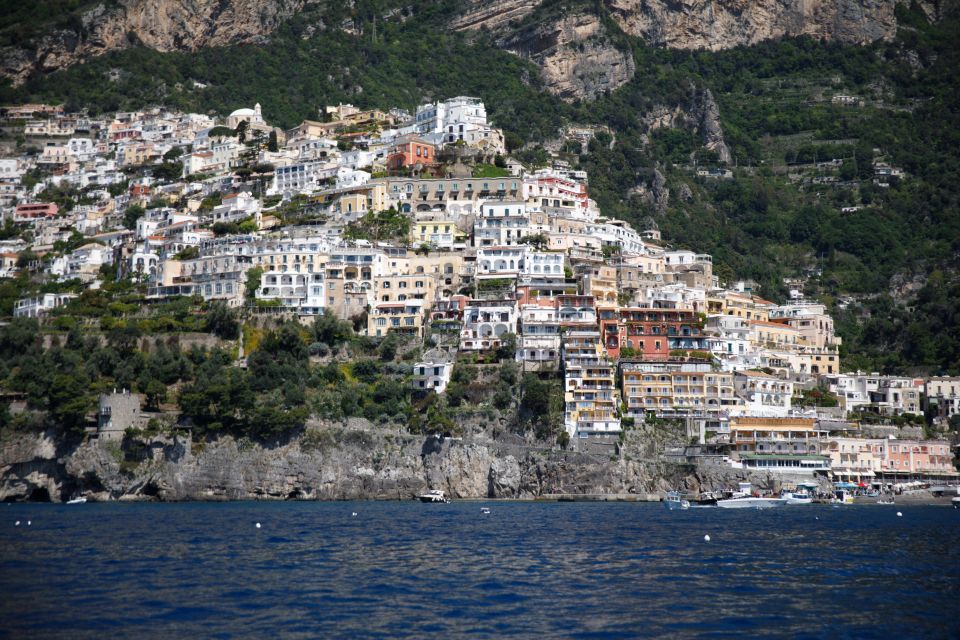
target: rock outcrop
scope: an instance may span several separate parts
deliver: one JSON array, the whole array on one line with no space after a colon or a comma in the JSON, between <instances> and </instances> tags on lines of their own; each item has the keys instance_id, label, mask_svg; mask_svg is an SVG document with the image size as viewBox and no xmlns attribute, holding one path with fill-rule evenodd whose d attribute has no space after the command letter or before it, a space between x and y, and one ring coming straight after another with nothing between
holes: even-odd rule
<instances>
[{"instance_id":1,"label":"rock outcrop","mask_svg":"<svg viewBox=\"0 0 960 640\"><path fill-rule=\"evenodd\" d=\"M553 450L483 427L461 440L419 436L371 425L363 420L350 420L348 424L320 424L289 443L268 447L228 437L210 442L194 442L187 436L126 437L123 442L93 440L68 447L49 434L18 436L4 442L0 454L0 501L65 501L79 494L96 501L160 500L321 499L409 499L429 488L444 489L452 498L532 498L554 494L650 494L687 484L714 488L736 481L715 470L708 476L691 476L689 467L659 463L658 452L665 443L652 444L650 434L628 433L620 456Z\"/></svg>"},{"instance_id":2,"label":"rock outcrop","mask_svg":"<svg viewBox=\"0 0 960 640\"><path fill-rule=\"evenodd\" d=\"M593 99L603 92L614 90L632 79L635 71L635 64L631 50L622 50L613 44L599 18L590 13L577 13L564 16L557 20L531 26L499 40L498 44L510 51L533 61L540 67L542 79L547 90L565 100Z\"/></svg>"},{"instance_id":3,"label":"rock outcrop","mask_svg":"<svg viewBox=\"0 0 960 640\"><path fill-rule=\"evenodd\" d=\"M695 87L691 87L692 99L691 104L688 110L690 114L696 129L701 136L705 147L715 152L719 160L724 163L732 162L731 154L725 140L720 119L719 109L709 88L698 91Z\"/></svg>"},{"instance_id":4,"label":"rock outcrop","mask_svg":"<svg viewBox=\"0 0 960 640\"><path fill-rule=\"evenodd\" d=\"M36 74L53 72L90 57L126 48L138 42L157 51L192 51L201 48L259 41L270 33L285 20L303 7L307 0L117 0L113 2L102 2L83 12L80 18L82 27L75 29L56 29L39 38L29 47L7 47L0 49L0 74L19 84Z\"/></svg>"},{"instance_id":5,"label":"rock outcrop","mask_svg":"<svg viewBox=\"0 0 960 640\"><path fill-rule=\"evenodd\" d=\"M719 50L781 37L803 35L851 44L865 44L876 40L892 38L896 34L895 0L807 0L800 2L792 0L605 0L606 5L621 28L627 33L642 38L650 44L672 48ZM921 2L930 17L936 17L935 2Z\"/></svg>"}]
</instances>

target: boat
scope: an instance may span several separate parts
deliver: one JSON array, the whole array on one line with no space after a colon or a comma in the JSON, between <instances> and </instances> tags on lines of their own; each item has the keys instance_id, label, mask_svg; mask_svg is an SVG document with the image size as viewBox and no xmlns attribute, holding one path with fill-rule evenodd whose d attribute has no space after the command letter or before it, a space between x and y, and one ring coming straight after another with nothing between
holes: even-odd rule
<instances>
[{"instance_id":1,"label":"boat","mask_svg":"<svg viewBox=\"0 0 960 640\"><path fill-rule=\"evenodd\" d=\"M893 495L881 498L876 501L876 504L881 505L895 505L895 500Z\"/></svg>"},{"instance_id":2,"label":"boat","mask_svg":"<svg viewBox=\"0 0 960 640\"><path fill-rule=\"evenodd\" d=\"M82 496L78 496L80 497L75 497L67 501L66 504L70 505L77 504L82 504L87 502L87 498Z\"/></svg>"},{"instance_id":3,"label":"boat","mask_svg":"<svg viewBox=\"0 0 960 640\"><path fill-rule=\"evenodd\" d=\"M854 497L852 493L843 489L839 489L834 491L834 496L830 503L839 504L854 504Z\"/></svg>"},{"instance_id":4,"label":"boat","mask_svg":"<svg viewBox=\"0 0 960 640\"><path fill-rule=\"evenodd\" d=\"M811 494L805 490L792 491L794 492L785 491L781 492L781 498L786 500L788 505L803 505L812 504L813 498Z\"/></svg>"},{"instance_id":5,"label":"boat","mask_svg":"<svg viewBox=\"0 0 960 640\"><path fill-rule=\"evenodd\" d=\"M689 501L682 498L679 492L675 491L667 492L664 503L669 510L674 510L689 509L691 505Z\"/></svg>"},{"instance_id":6,"label":"boat","mask_svg":"<svg viewBox=\"0 0 960 640\"><path fill-rule=\"evenodd\" d=\"M764 509L778 507L788 504L788 500L784 498L770 498L750 496L734 496L734 497L718 500L716 506L722 508L747 508Z\"/></svg>"},{"instance_id":7,"label":"boat","mask_svg":"<svg viewBox=\"0 0 960 640\"><path fill-rule=\"evenodd\" d=\"M718 498L713 492L701 492L696 498L692 497L688 498L689 501L692 507L698 507L717 506Z\"/></svg>"},{"instance_id":8,"label":"boat","mask_svg":"<svg viewBox=\"0 0 960 640\"><path fill-rule=\"evenodd\" d=\"M952 506L956 509L960 509L960 497L953 497L951 500Z\"/></svg>"},{"instance_id":9,"label":"boat","mask_svg":"<svg viewBox=\"0 0 960 640\"><path fill-rule=\"evenodd\" d=\"M428 503L448 503L451 501L445 495L443 490L430 490L418 496L418 498L421 502Z\"/></svg>"}]
</instances>

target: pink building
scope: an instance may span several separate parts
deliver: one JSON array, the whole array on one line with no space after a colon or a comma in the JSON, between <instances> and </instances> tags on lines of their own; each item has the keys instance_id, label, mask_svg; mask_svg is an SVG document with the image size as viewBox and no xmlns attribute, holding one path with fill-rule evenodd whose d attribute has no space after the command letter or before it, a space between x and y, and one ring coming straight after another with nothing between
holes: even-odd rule
<instances>
[{"instance_id":1,"label":"pink building","mask_svg":"<svg viewBox=\"0 0 960 640\"><path fill-rule=\"evenodd\" d=\"M918 441L914 440L888 440L886 453L881 462L881 470L908 473L939 473L956 471L953 464L953 455L949 443L945 440Z\"/></svg>"},{"instance_id":2,"label":"pink building","mask_svg":"<svg viewBox=\"0 0 960 640\"><path fill-rule=\"evenodd\" d=\"M55 217L58 213L58 206L54 203L40 202L42 203L33 203L21 204L16 207L14 218L14 222L20 223L27 222L32 222L39 219Z\"/></svg>"}]
</instances>

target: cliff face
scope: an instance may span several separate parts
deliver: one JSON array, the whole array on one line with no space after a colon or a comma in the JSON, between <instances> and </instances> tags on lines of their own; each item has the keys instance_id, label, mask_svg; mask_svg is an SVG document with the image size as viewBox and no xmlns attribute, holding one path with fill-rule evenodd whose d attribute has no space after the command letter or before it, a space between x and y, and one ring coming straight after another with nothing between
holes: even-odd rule
<instances>
[{"instance_id":1,"label":"cliff face","mask_svg":"<svg viewBox=\"0 0 960 640\"><path fill-rule=\"evenodd\" d=\"M372 427L364 420L351 420L348 425L326 424L285 445L268 448L227 437L208 443L194 443L187 437L158 437L109 443L94 440L65 451L52 435L21 435L4 442L0 454L0 501L64 501L79 494L96 501L160 500L319 499L409 499L430 488L444 489L452 498L532 498L552 494L651 494L682 486L705 489L726 487L741 477L726 469L687 475L687 468L657 463L664 443L654 444L650 434L628 433L621 458L545 449L508 435L493 437L483 428L460 440L441 440ZM764 478L755 478L759 486L764 486Z\"/></svg>"},{"instance_id":2,"label":"cliff face","mask_svg":"<svg viewBox=\"0 0 960 640\"><path fill-rule=\"evenodd\" d=\"M893 37L896 31L895 0L685 0L604 0L606 9L624 32L641 38L653 45L684 49L724 49L780 37L804 35L852 44L860 44ZM613 45L599 16L587 9L561 12L537 21L535 12L543 0L472 0L466 12L450 22L454 30L486 29L496 35L501 47L533 60L539 67L547 89L565 99L591 99L603 91L615 89L631 79L635 69L632 54ZM922 2L929 16L934 20L938 15L933 3ZM725 156L725 146L716 144L719 155Z\"/></svg>"},{"instance_id":3,"label":"cliff face","mask_svg":"<svg viewBox=\"0 0 960 640\"><path fill-rule=\"evenodd\" d=\"M619 25L625 32L642 38L650 44L681 49L702 49L717 50L755 43L784 36L804 35L852 44L861 44L894 37L897 25L894 13L898 1L893 0L727 0L604 0ZM936 16L931 2L922 2L929 16Z\"/></svg>"},{"instance_id":4,"label":"cliff face","mask_svg":"<svg viewBox=\"0 0 960 640\"><path fill-rule=\"evenodd\" d=\"M282 22L304 6L306 0L120 0L110 3L101 3L84 12L81 17L83 28L78 32L70 30L55 30L42 37L30 47L7 47L0 50L0 73L18 85L34 74L52 72L69 66L86 58L125 48L138 41L158 51L192 51L200 48L256 41L270 33Z\"/></svg>"},{"instance_id":5,"label":"cliff face","mask_svg":"<svg viewBox=\"0 0 960 640\"><path fill-rule=\"evenodd\" d=\"M541 68L541 76L547 89L564 100L583 99L592 99L604 91L611 91L628 82L634 75L635 63L631 52L618 49L610 43L600 19L593 14L579 13L565 16L558 20L536 25L502 39L500 46L534 61Z\"/></svg>"}]
</instances>

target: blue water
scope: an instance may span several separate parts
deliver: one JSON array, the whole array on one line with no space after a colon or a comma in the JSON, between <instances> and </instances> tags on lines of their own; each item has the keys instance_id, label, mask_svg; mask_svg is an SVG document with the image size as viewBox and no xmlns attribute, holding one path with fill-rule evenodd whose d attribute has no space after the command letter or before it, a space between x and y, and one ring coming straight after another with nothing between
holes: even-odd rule
<instances>
[{"instance_id":1,"label":"blue water","mask_svg":"<svg viewBox=\"0 0 960 640\"><path fill-rule=\"evenodd\" d=\"M700 509L671 513L659 505L568 503L322 503L164 504L0 505L0 638L145 638L514 637L625 638L658 636L875 638L960 637L960 511L940 507L800 506L765 511Z\"/></svg>"}]
</instances>

